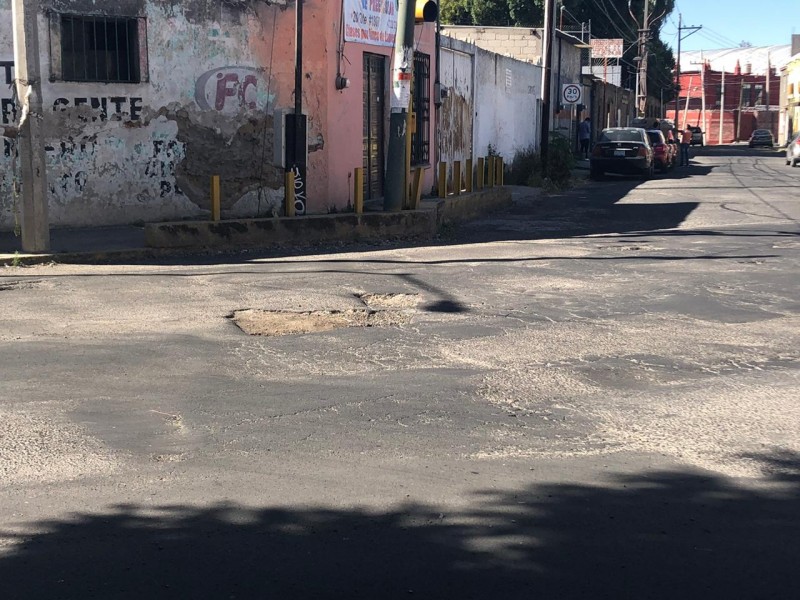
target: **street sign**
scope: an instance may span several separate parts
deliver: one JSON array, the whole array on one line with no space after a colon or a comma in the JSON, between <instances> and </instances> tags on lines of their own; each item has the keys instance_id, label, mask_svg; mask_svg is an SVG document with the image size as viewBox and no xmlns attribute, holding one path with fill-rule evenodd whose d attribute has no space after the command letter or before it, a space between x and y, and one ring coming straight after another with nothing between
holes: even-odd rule
<instances>
[{"instance_id":1,"label":"street sign","mask_svg":"<svg viewBox=\"0 0 800 600\"><path fill-rule=\"evenodd\" d=\"M591 47L592 58L620 58L623 54L623 39L592 39L590 43Z\"/></svg>"},{"instance_id":2,"label":"street sign","mask_svg":"<svg viewBox=\"0 0 800 600\"><path fill-rule=\"evenodd\" d=\"M561 96L563 104L576 104L581 103L582 95L582 87L577 84L564 84L562 87L562 92Z\"/></svg>"}]
</instances>

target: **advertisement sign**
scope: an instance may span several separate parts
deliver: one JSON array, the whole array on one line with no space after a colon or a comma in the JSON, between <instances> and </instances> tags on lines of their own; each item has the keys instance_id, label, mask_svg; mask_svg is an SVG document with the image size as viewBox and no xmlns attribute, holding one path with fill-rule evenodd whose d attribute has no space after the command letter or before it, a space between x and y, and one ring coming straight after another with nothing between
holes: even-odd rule
<instances>
[{"instance_id":1,"label":"advertisement sign","mask_svg":"<svg viewBox=\"0 0 800 600\"><path fill-rule=\"evenodd\" d=\"M397 27L397 18L398 0L344 0L345 41L381 46L393 46Z\"/></svg>"},{"instance_id":2,"label":"advertisement sign","mask_svg":"<svg viewBox=\"0 0 800 600\"><path fill-rule=\"evenodd\" d=\"M620 58L623 54L623 39L592 39L590 43L591 47L592 58Z\"/></svg>"}]
</instances>

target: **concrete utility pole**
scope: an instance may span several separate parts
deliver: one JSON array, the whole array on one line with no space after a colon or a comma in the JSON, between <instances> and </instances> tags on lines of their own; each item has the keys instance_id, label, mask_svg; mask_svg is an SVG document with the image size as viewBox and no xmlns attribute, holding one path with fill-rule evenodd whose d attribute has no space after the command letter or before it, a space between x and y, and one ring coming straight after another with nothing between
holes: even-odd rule
<instances>
[{"instance_id":1,"label":"concrete utility pole","mask_svg":"<svg viewBox=\"0 0 800 600\"><path fill-rule=\"evenodd\" d=\"M724 143L723 133L725 117L725 70L723 65L721 77L720 117L719 121L719 125L718 144L721 145Z\"/></svg>"},{"instance_id":2,"label":"concrete utility pole","mask_svg":"<svg viewBox=\"0 0 800 600\"><path fill-rule=\"evenodd\" d=\"M706 77L705 79L706 67L705 60L703 56L703 52L701 51L701 124L701 128L704 135L707 131L706 114Z\"/></svg>"},{"instance_id":3,"label":"concrete utility pole","mask_svg":"<svg viewBox=\"0 0 800 600\"><path fill-rule=\"evenodd\" d=\"M406 176L405 169L406 141L409 134L407 127L407 113L411 96L411 85L413 72L415 11L415 0L398 0L398 18L391 83L389 135L384 202L384 211L397 212L402 211L406 190Z\"/></svg>"},{"instance_id":4,"label":"concrete utility pole","mask_svg":"<svg viewBox=\"0 0 800 600\"><path fill-rule=\"evenodd\" d=\"M553 48L554 32L555 0L545 0L544 30L543 33L543 56L544 60L543 69L542 94L542 113L540 147L540 152L542 163L546 168L547 162L546 162L549 144L551 101L551 69Z\"/></svg>"},{"instance_id":5,"label":"concrete utility pole","mask_svg":"<svg viewBox=\"0 0 800 600\"><path fill-rule=\"evenodd\" d=\"M678 37L678 41L676 67L676 82L675 115L675 126L678 127L682 124L679 123L679 106L681 86L680 85L680 76L681 72L680 68L681 50L681 41L700 30L703 26L690 26L684 27L682 24L682 14L679 12ZM691 31L685 36L681 35L684 30Z\"/></svg>"},{"instance_id":6,"label":"concrete utility pole","mask_svg":"<svg viewBox=\"0 0 800 600\"><path fill-rule=\"evenodd\" d=\"M646 113L647 97L647 73L648 51L648 44L650 32L649 27L650 26L649 19L650 0L645 0L644 7L643 23L639 33L639 62L637 96L637 116L643 117Z\"/></svg>"},{"instance_id":7,"label":"concrete utility pole","mask_svg":"<svg viewBox=\"0 0 800 600\"><path fill-rule=\"evenodd\" d=\"M43 104L41 87L39 42L37 18L39 13L39 0L12 0L13 39L17 94L22 108L18 139L18 150L20 158L23 199L22 206L22 249L26 252L47 252L50 248L48 193L43 128Z\"/></svg>"}]
</instances>

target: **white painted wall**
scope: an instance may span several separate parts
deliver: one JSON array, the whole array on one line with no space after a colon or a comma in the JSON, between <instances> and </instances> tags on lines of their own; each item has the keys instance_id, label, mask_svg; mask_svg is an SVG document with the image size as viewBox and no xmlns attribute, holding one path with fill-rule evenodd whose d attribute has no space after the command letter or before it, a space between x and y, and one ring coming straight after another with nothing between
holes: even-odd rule
<instances>
[{"instance_id":1,"label":"white painted wall","mask_svg":"<svg viewBox=\"0 0 800 600\"><path fill-rule=\"evenodd\" d=\"M474 145L476 156L486 156L489 144L509 163L517 151L532 146L538 148L540 125L540 119L537 109L541 100L541 67L499 55L477 48L476 53L475 99L476 117L474 129L475 140Z\"/></svg>"}]
</instances>

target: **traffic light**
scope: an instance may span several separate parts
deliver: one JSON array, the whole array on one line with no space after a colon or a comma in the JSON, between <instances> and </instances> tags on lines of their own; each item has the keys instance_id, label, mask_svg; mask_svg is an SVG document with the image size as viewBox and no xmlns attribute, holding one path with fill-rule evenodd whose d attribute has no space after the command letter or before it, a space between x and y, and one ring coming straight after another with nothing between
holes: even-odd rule
<instances>
[{"instance_id":1,"label":"traffic light","mask_svg":"<svg viewBox=\"0 0 800 600\"><path fill-rule=\"evenodd\" d=\"M415 0L415 23L432 22L436 22L438 15L438 2L435 0Z\"/></svg>"}]
</instances>

